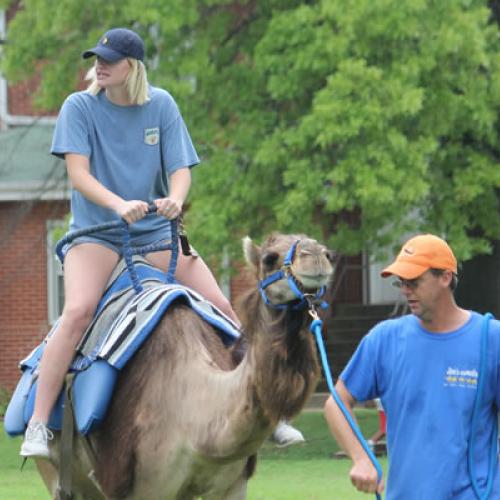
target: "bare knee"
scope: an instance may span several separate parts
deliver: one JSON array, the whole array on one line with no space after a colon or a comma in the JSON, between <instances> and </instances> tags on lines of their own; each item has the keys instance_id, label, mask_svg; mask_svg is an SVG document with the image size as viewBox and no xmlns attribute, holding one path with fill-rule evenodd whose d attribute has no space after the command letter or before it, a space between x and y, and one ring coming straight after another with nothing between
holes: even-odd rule
<instances>
[{"instance_id":1,"label":"bare knee","mask_svg":"<svg viewBox=\"0 0 500 500\"><path fill-rule=\"evenodd\" d=\"M67 329L69 335L74 336L76 341L80 339L86 329L92 321L95 310L95 304L83 303L74 304L70 303L65 305L60 322L61 326Z\"/></svg>"}]
</instances>

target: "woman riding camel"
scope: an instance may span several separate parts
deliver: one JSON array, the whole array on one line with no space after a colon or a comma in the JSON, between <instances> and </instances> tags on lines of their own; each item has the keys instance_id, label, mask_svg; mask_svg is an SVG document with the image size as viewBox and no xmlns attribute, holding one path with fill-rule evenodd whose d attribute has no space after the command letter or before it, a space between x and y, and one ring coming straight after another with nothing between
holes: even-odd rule
<instances>
[{"instance_id":1,"label":"woman riding camel","mask_svg":"<svg viewBox=\"0 0 500 500\"><path fill-rule=\"evenodd\" d=\"M51 153L65 160L72 187L71 205L72 217L70 231L122 218L131 225L132 246L140 246L170 239L169 220L180 215L191 184L191 168L200 162L181 114L172 96L166 91L149 85L144 64L144 43L134 31L117 27L105 33L95 47L83 53L84 59L96 56L95 64L89 72L90 84L86 91L71 94L64 102L57 121ZM52 436L46 425L61 388L76 347L90 322L110 276L120 257L121 234L107 231L102 233L76 239L65 251L64 272L65 304L57 329L48 342L41 361L35 408L20 451L22 456L49 456L47 440ZM239 324L230 304L221 291L213 275L202 259L179 254L176 277L179 282L199 292ZM159 268L167 270L170 256L169 250L146 254L146 259ZM149 202L154 202L161 217L145 217Z\"/></svg>"},{"instance_id":2,"label":"woman riding camel","mask_svg":"<svg viewBox=\"0 0 500 500\"><path fill-rule=\"evenodd\" d=\"M106 32L94 47L82 53L84 59L95 57L95 63L86 76L91 82L87 90L71 94L64 102L56 123L51 153L64 160L72 187L71 204L72 217L70 230L76 230L122 218L131 225L131 245L142 246L170 239L169 220L180 215L191 184L191 168L200 162L183 119L175 101L167 91L149 85L144 62L145 51L143 39L131 29L117 28ZM92 318L112 271L120 259L121 236L118 231L108 231L75 239L65 250L64 271L65 304L56 330L48 342L41 360L34 411L26 431L20 454L25 457L49 457L48 441L54 436L47 426L52 409L59 394L76 348ZM175 277L179 282L199 292L238 324L239 320L208 267L200 257L179 255ZM167 270L171 252L165 250L147 254L145 258L158 268ZM150 202L156 204L158 217L145 217Z\"/></svg>"}]
</instances>

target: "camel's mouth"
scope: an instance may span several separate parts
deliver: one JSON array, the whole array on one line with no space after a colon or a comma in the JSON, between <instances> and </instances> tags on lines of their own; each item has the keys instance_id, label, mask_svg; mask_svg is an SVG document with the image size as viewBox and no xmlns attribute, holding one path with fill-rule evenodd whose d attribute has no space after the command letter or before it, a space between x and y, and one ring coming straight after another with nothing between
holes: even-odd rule
<instances>
[{"instance_id":1,"label":"camel's mouth","mask_svg":"<svg viewBox=\"0 0 500 500\"><path fill-rule=\"evenodd\" d=\"M314 294L322 287L327 284L327 276L319 274L317 275L302 275L298 276L291 272L290 272L289 276L300 291L305 294Z\"/></svg>"}]
</instances>

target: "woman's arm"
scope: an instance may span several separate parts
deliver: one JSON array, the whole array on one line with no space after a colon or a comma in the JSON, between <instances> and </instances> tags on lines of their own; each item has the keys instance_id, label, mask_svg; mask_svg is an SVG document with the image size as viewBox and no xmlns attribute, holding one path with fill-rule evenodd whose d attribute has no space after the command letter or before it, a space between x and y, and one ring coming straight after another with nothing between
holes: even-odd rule
<instances>
[{"instance_id":1,"label":"woman's arm","mask_svg":"<svg viewBox=\"0 0 500 500\"><path fill-rule=\"evenodd\" d=\"M191 173L190 168L186 167L177 170L172 173L169 178L169 194L166 198L154 200L159 214L169 219L173 219L181 214L184 202L188 195L191 183Z\"/></svg>"},{"instance_id":2,"label":"woman's arm","mask_svg":"<svg viewBox=\"0 0 500 500\"><path fill-rule=\"evenodd\" d=\"M136 200L126 201L102 185L90 172L90 168L89 159L85 156L68 152L65 157L68 174L72 187L78 191L89 200L99 205L114 211L129 223L132 223L144 217L147 212L148 205L145 201Z\"/></svg>"}]
</instances>

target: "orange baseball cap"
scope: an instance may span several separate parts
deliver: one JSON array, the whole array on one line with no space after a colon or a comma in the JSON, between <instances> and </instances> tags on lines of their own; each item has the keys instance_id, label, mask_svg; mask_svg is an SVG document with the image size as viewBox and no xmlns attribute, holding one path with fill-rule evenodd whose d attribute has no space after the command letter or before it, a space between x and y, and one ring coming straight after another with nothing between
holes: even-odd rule
<instances>
[{"instance_id":1,"label":"orange baseball cap","mask_svg":"<svg viewBox=\"0 0 500 500\"><path fill-rule=\"evenodd\" d=\"M457 273L457 261L450 247L443 239L431 234L416 235L405 243L395 261L381 272L381 276L385 278L392 275L398 276L404 279L415 279L431 268L447 270Z\"/></svg>"}]
</instances>

